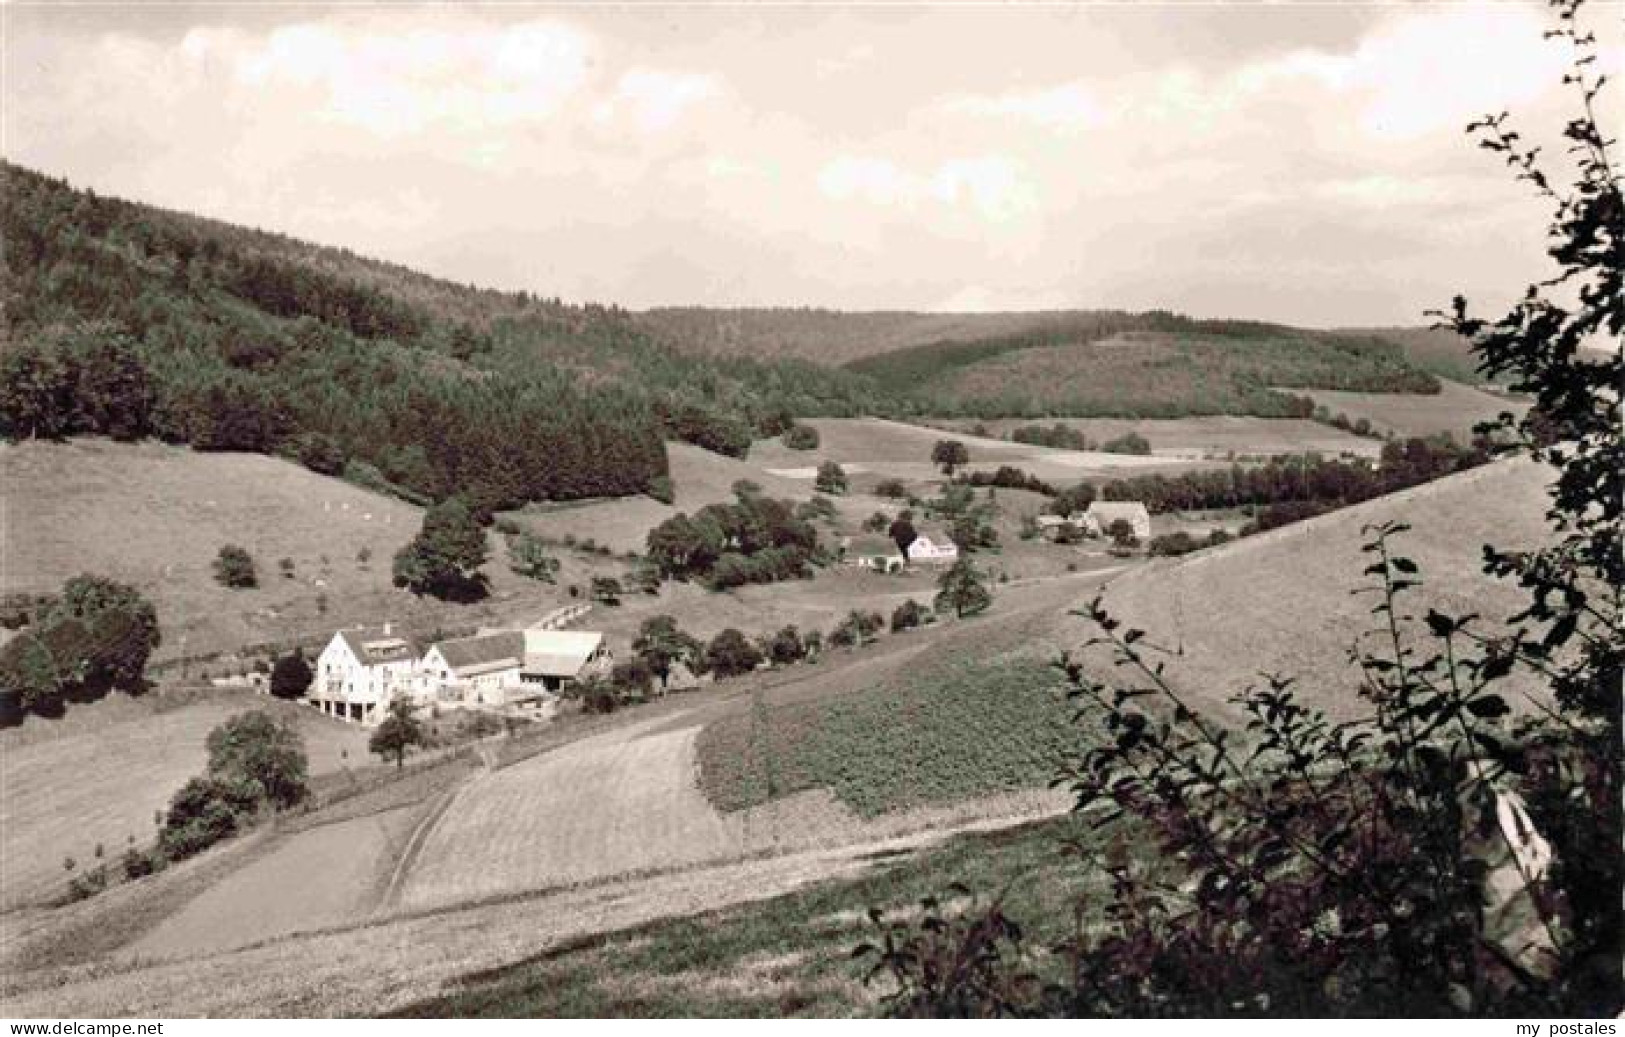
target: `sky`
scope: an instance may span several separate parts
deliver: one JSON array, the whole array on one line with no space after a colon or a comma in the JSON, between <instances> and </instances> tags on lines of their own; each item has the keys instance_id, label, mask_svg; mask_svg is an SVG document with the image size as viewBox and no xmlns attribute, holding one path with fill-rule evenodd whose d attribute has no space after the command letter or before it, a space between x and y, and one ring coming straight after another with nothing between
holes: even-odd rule
<instances>
[{"instance_id":1,"label":"sky","mask_svg":"<svg viewBox=\"0 0 1625 1037\"><path fill-rule=\"evenodd\" d=\"M0 155L82 187L341 246L465 283L631 307L686 305L973 311L1061 308L1157 308L1321 326L1416 324L1458 292L1501 305L1538 275L1546 208L1462 132L1473 117L1506 109L1556 156L1575 101L1561 84L1566 48L1541 36L1551 21L1543 6L1518 3L759 6L34 4L1 0ZM1602 64L1625 80L1625 4L1592 2L1586 20L1600 35ZM1625 129L1619 88L1602 113L1609 128Z\"/></svg>"}]
</instances>

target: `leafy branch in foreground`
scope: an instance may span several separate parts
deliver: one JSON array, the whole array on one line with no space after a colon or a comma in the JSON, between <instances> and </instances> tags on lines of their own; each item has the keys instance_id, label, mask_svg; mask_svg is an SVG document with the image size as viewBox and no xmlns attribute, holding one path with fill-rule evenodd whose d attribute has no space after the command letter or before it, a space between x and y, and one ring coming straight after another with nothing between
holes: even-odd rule
<instances>
[{"instance_id":1,"label":"leafy branch in foreground","mask_svg":"<svg viewBox=\"0 0 1625 1037\"><path fill-rule=\"evenodd\" d=\"M875 974L893 982L888 1008L913 1014L1303 1015L1616 1014L1622 1006L1620 683L1625 646L1620 387L1625 381L1625 195L1595 114L1604 79L1595 72L1595 37L1577 29L1578 0L1553 0L1562 36L1575 48L1567 83L1579 91L1581 113L1563 129L1577 170L1572 190L1561 192L1502 114L1469 129L1555 206L1548 253L1559 269L1495 323L1469 316L1461 298L1447 324L1471 340L1486 375L1506 376L1535 402L1525 419L1501 416L1499 447L1555 468L1548 518L1554 542L1530 553L1486 549L1486 572L1520 581L1531 601L1505 631L1483 633L1477 619L1428 611L1419 625L1405 610L1422 578L1418 566L1398 551L1404 525L1368 527L1366 576L1376 630L1350 654L1361 674L1365 716L1340 724L1301 701L1291 679L1272 678L1232 699L1245 721L1239 732L1207 716L1165 677L1159 649L1094 603L1086 613L1102 632L1085 646L1108 651L1116 675L1105 682L1070 655L1060 661L1093 737L1063 777L1104 840L1152 839L1160 859L1112 860L1082 840L1068 848L1097 862L1113 883L1110 902L1097 909L1080 896L1074 935L1041 952L1023 947L1020 926L1009 925L964 984L948 982L978 919L928 906L913 938L892 926ZM1502 691L1515 668L1540 675L1547 694L1527 694L1515 710ZM1043 974L1039 984L1013 984L1006 973L1018 967Z\"/></svg>"}]
</instances>

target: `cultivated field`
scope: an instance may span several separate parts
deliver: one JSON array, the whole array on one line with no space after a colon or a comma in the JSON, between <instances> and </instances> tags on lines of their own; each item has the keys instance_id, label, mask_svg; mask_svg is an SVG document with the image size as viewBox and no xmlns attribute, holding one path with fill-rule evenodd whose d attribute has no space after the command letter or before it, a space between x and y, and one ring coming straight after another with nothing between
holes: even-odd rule
<instances>
[{"instance_id":1,"label":"cultivated field","mask_svg":"<svg viewBox=\"0 0 1625 1037\"><path fill-rule=\"evenodd\" d=\"M1374 626L1371 597L1352 594L1371 579L1360 574L1370 558L1360 552L1365 525L1398 519L1413 527L1393 542L1397 550L1419 563L1426 585L1413 592L1408 612L1420 618L1430 606L1452 615L1481 614L1486 621L1504 618L1528 602L1523 590L1481 573L1481 548L1487 542L1506 548L1528 547L1545 539L1543 487L1551 471L1523 461L1505 461L1176 560L1152 563L1114 581L1105 593L1105 606L1126 624L1146 630L1148 640L1178 653L1163 660L1172 679L1199 701L1223 710L1225 699L1267 672L1298 676L1302 695L1343 718L1364 710L1357 693L1359 673L1347 663L1347 650L1358 635Z\"/></svg>"},{"instance_id":2,"label":"cultivated field","mask_svg":"<svg viewBox=\"0 0 1625 1037\"><path fill-rule=\"evenodd\" d=\"M0 734L0 873L5 879L0 904L7 908L60 893L67 877L63 858L73 856L80 870L95 866L94 849L100 843L110 863L124 850L131 835L143 847L155 837L154 813L167 807L172 794L206 767L206 735L224 719L252 708L294 718L304 738L313 775L368 765L365 730L320 716L312 710L246 692L214 692L166 709L163 696L124 705L117 721L75 720L75 714L93 714L114 702L74 707L60 729L34 723Z\"/></svg>"},{"instance_id":3,"label":"cultivated field","mask_svg":"<svg viewBox=\"0 0 1625 1037\"><path fill-rule=\"evenodd\" d=\"M122 951L126 957L150 960L211 954L295 933L320 930L361 922L371 914L417 819L417 812L407 807L383 813L319 826L292 835L269 852L225 877Z\"/></svg>"},{"instance_id":4,"label":"cultivated field","mask_svg":"<svg viewBox=\"0 0 1625 1037\"><path fill-rule=\"evenodd\" d=\"M1333 414L1344 413L1352 420L1367 418L1376 430L1402 436L1425 436L1448 433L1461 445L1471 441L1473 428L1477 423L1494 419L1505 410L1520 415L1527 409L1527 403L1503 398L1466 385L1441 379L1442 392L1435 395L1414 395L1308 390L1300 391Z\"/></svg>"}]
</instances>

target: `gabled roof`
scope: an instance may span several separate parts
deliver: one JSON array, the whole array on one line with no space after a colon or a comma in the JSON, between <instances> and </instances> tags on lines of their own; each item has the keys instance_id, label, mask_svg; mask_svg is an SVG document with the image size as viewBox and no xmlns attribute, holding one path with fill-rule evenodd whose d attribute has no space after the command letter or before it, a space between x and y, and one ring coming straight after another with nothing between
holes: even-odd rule
<instances>
[{"instance_id":1,"label":"gabled roof","mask_svg":"<svg viewBox=\"0 0 1625 1037\"><path fill-rule=\"evenodd\" d=\"M580 674L593 654L603 645L603 633L586 631L548 630L528 629L518 634L523 639L524 655L523 671L528 674L562 678L574 678Z\"/></svg>"},{"instance_id":2,"label":"gabled roof","mask_svg":"<svg viewBox=\"0 0 1625 1037\"><path fill-rule=\"evenodd\" d=\"M1149 513L1142 502L1134 501L1096 501L1090 503L1089 514L1108 523L1117 519L1127 519L1144 518L1149 520Z\"/></svg>"},{"instance_id":3,"label":"gabled roof","mask_svg":"<svg viewBox=\"0 0 1625 1037\"><path fill-rule=\"evenodd\" d=\"M524 633L516 631L507 631L492 634L442 641L434 645L451 669L459 675L465 675L518 665L524 659L526 647Z\"/></svg>"},{"instance_id":4,"label":"gabled roof","mask_svg":"<svg viewBox=\"0 0 1625 1037\"><path fill-rule=\"evenodd\" d=\"M360 628L340 629L336 634L364 666L369 666L395 663L418 659L421 654L418 645L408 637L389 631L382 627L372 628Z\"/></svg>"},{"instance_id":5,"label":"gabled roof","mask_svg":"<svg viewBox=\"0 0 1625 1037\"><path fill-rule=\"evenodd\" d=\"M855 557L866 557L888 555L899 555L896 543L888 537L872 534L866 534L852 538L847 547L847 555Z\"/></svg>"}]
</instances>

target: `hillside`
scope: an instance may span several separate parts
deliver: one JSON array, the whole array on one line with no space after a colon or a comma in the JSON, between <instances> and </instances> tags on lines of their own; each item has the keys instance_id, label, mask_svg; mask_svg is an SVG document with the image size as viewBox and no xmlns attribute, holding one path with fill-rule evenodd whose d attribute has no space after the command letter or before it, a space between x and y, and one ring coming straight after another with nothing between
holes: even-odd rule
<instances>
[{"instance_id":1,"label":"hillside","mask_svg":"<svg viewBox=\"0 0 1625 1037\"><path fill-rule=\"evenodd\" d=\"M1347 661L1347 649L1372 625L1371 598L1352 593L1371 579L1361 575L1366 525L1398 520L1412 527L1393 542L1396 550L1419 564L1425 585L1412 593L1407 612L1419 618L1431 607L1452 615L1478 614L1491 625L1528 604L1525 591L1481 572L1482 545L1523 548L1544 542L1547 470L1527 461L1504 461L1193 555L1144 567L1113 581L1103 599L1109 612L1175 654L1162 659L1173 682L1203 704L1224 711L1224 700L1267 672L1294 676L1304 697L1344 719L1365 709L1357 694L1359 674ZM1110 675L1109 662L1097 653L1098 672Z\"/></svg>"},{"instance_id":2,"label":"hillside","mask_svg":"<svg viewBox=\"0 0 1625 1037\"><path fill-rule=\"evenodd\" d=\"M1400 347L1381 339L1315 332L1250 322L1202 321L1156 312L1144 314L1097 314L1030 332L967 342L936 343L864 358L847 365L894 392L930 402L929 412L990 418L1056 415L1076 417L1177 417L1206 414L1248 414L1266 417L1307 417L1311 407L1291 394L1296 388L1338 388L1379 392L1436 393L1438 380L1410 364Z\"/></svg>"},{"instance_id":3,"label":"hillside","mask_svg":"<svg viewBox=\"0 0 1625 1037\"><path fill-rule=\"evenodd\" d=\"M535 583L510 574L495 538L486 570L492 581L492 598L476 606L448 605L394 588L391 583L391 556L420 529L421 509L275 458L239 453L206 453L153 443L121 444L98 439L0 445L0 480L5 486L0 592L49 593L70 577L89 571L132 584L157 607L163 642L154 657L158 662L263 644L320 643L338 626L389 619L420 632L477 625L495 615L537 615L565 601L567 582L584 581L599 568L620 574L618 562L568 557L559 587ZM230 590L212 578L217 549L228 542L244 546L258 563L258 588ZM282 558L293 562L291 577L279 571Z\"/></svg>"},{"instance_id":4,"label":"hillside","mask_svg":"<svg viewBox=\"0 0 1625 1037\"><path fill-rule=\"evenodd\" d=\"M351 469L421 500L462 493L489 507L639 493L667 470L662 442L667 436L738 454L754 433L780 430L788 413L846 414L896 409L865 377L799 361L718 363L663 347L631 324L622 310L574 307L458 286L329 249L95 194L5 163L0 222L5 239L5 346L0 361L0 435L15 439L101 433L128 440L149 436L206 449L285 454L325 473Z\"/></svg>"}]
</instances>

